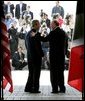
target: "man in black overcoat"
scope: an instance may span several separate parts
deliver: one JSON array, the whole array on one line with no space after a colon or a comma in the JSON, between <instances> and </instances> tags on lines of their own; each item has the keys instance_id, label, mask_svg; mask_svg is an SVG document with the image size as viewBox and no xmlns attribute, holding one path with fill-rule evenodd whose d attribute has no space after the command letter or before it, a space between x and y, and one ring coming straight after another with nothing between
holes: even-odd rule
<instances>
[{"instance_id":1,"label":"man in black overcoat","mask_svg":"<svg viewBox=\"0 0 85 101\"><path fill-rule=\"evenodd\" d=\"M65 93L66 89L64 83L64 71L65 57L65 53L67 44L66 44L67 42L66 41L67 37L65 32L61 29L60 30L59 23L55 20L53 20L51 24L51 28L52 30L45 38L44 33L44 31L41 35L40 37L39 34L37 34L34 36L40 40L46 42L44 41L49 41L49 45L50 51L49 49L50 68L50 77L52 88L52 93L59 93L57 92ZM59 88L60 90L57 89Z\"/></svg>"},{"instance_id":2,"label":"man in black overcoat","mask_svg":"<svg viewBox=\"0 0 85 101\"><path fill-rule=\"evenodd\" d=\"M7 4L4 4L4 13L5 15L11 13L12 15L13 18L14 16L14 10L13 12L14 8L14 4L10 4L12 3L9 1L7 1Z\"/></svg>"},{"instance_id":3,"label":"man in black overcoat","mask_svg":"<svg viewBox=\"0 0 85 101\"><path fill-rule=\"evenodd\" d=\"M21 1L20 0L20 4L17 4L15 10L15 17L18 19L20 19L20 15L22 18L22 14L24 10L25 12L26 8L27 5Z\"/></svg>"}]
</instances>

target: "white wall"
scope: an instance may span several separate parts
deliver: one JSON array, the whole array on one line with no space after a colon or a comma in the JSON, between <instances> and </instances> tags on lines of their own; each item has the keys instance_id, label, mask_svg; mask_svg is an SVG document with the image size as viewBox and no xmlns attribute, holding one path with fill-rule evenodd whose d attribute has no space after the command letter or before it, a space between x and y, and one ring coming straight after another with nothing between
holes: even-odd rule
<instances>
[{"instance_id":1,"label":"white wall","mask_svg":"<svg viewBox=\"0 0 85 101\"><path fill-rule=\"evenodd\" d=\"M40 19L39 13L40 15L40 10L43 9L48 15L51 20L51 15L52 9L55 5L55 1L23 1L23 3L25 3L31 7L30 10L31 8L31 10L34 14L34 19ZM65 11L65 16L68 12L74 15L75 18L76 8L77 1L60 1L60 5L63 6L63 7ZM19 3L19 1L11 1L11 3L13 3L15 5ZM5 2L6 2L6 1L5 0Z\"/></svg>"}]
</instances>

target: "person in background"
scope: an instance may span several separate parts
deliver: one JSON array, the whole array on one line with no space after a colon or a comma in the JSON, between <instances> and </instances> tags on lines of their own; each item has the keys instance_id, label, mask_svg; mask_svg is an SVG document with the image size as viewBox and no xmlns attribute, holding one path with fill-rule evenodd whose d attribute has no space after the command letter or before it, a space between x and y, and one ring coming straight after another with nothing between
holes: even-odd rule
<instances>
[{"instance_id":1,"label":"person in background","mask_svg":"<svg viewBox=\"0 0 85 101\"><path fill-rule=\"evenodd\" d=\"M44 13L42 8L40 12L40 17L44 15L42 14Z\"/></svg>"},{"instance_id":2,"label":"person in background","mask_svg":"<svg viewBox=\"0 0 85 101\"><path fill-rule=\"evenodd\" d=\"M69 21L70 15L71 14L67 13L64 21L65 27L64 29L68 35L69 36L70 31L69 24L70 24Z\"/></svg>"},{"instance_id":3,"label":"person in background","mask_svg":"<svg viewBox=\"0 0 85 101\"><path fill-rule=\"evenodd\" d=\"M26 16L27 17L31 20L33 20L33 12L30 11L30 6L27 6L25 11L23 11L22 15Z\"/></svg>"},{"instance_id":4,"label":"person in background","mask_svg":"<svg viewBox=\"0 0 85 101\"><path fill-rule=\"evenodd\" d=\"M43 53L44 51L44 57L42 59L42 69L49 69L49 61L47 59L47 54L49 51L49 42L41 42ZM46 36L50 33L50 30L47 26L46 22L45 22L41 25L40 30L39 32L42 33L43 31Z\"/></svg>"},{"instance_id":5,"label":"person in background","mask_svg":"<svg viewBox=\"0 0 85 101\"><path fill-rule=\"evenodd\" d=\"M52 15L53 19L54 17L58 12L63 19L64 17L64 8L63 7L59 5L59 1L56 1L56 7L55 5L52 9Z\"/></svg>"},{"instance_id":6,"label":"person in background","mask_svg":"<svg viewBox=\"0 0 85 101\"><path fill-rule=\"evenodd\" d=\"M27 65L27 61L25 59L25 54L23 53L23 49L20 45L20 47L18 47L18 49L13 55L12 61L12 65L15 69L13 70L21 70Z\"/></svg>"},{"instance_id":7,"label":"person in background","mask_svg":"<svg viewBox=\"0 0 85 101\"><path fill-rule=\"evenodd\" d=\"M62 26L64 22L62 18L58 12L54 17L54 20L57 20L59 24L59 25L62 29Z\"/></svg>"},{"instance_id":8,"label":"person in background","mask_svg":"<svg viewBox=\"0 0 85 101\"><path fill-rule=\"evenodd\" d=\"M8 3L4 4L4 13L5 15L11 13L13 18L14 16L14 5L10 3L12 2L8 1L6 2Z\"/></svg>"},{"instance_id":9,"label":"person in background","mask_svg":"<svg viewBox=\"0 0 85 101\"><path fill-rule=\"evenodd\" d=\"M24 3L22 2L24 1L20 1L20 4L17 4L15 10L15 17L19 20L21 16L22 18L22 13L25 9L26 11L26 6L28 6Z\"/></svg>"},{"instance_id":10,"label":"person in background","mask_svg":"<svg viewBox=\"0 0 85 101\"><path fill-rule=\"evenodd\" d=\"M16 20L12 17L12 13L9 13L5 15L5 21L7 28L8 31L11 27L12 25L12 23Z\"/></svg>"},{"instance_id":11,"label":"person in background","mask_svg":"<svg viewBox=\"0 0 85 101\"><path fill-rule=\"evenodd\" d=\"M8 31L9 35L10 46L11 56L11 60L13 58L13 54L14 54L18 47L18 35L16 25L16 21L15 21L11 23L11 29L10 27Z\"/></svg>"},{"instance_id":12,"label":"person in background","mask_svg":"<svg viewBox=\"0 0 85 101\"><path fill-rule=\"evenodd\" d=\"M43 23L46 23L45 15L44 11L41 16L39 17L41 17L40 22L41 26Z\"/></svg>"},{"instance_id":13,"label":"person in background","mask_svg":"<svg viewBox=\"0 0 85 101\"><path fill-rule=\"evenodd\" d=\"M25 40L25 37L28 31L27 32L26 28L30 30L30 29L26 27L28 26L24 23L22 26L22 27L19 33L19 38ZM21 39L21 41L22 41L22 40Z\"/></svg>"},{"instance_id":14,"label":"person in background","mask_svg":"<svg viewBox=\"0 0 85 101\"><path fill-rule=\"evenodd\" d=\"M33 18L33 12L30 11L30 6L27 6L27 8L24 12L23 10L22 17L21 25L25 24L25 26L26 24L28 31L30 27L31 29L31 25Z\"/></svg>"},{"instance_id":15,"label":"person in background","mask_svg":"<svg viewBox=\"0 0 85 101\"><path fill-rule=\"evenodd\" d=\"M74 27L75 22L74 24L74 22L73 15L70 15L69 18L69 22L70 34L70 38L72 42L72 38Z\"/></svg>"},{"instance_id":16,"label":"person in background","mask_svg":"<svg viewBox=\"0 0 85 101\"><path fill-rule=\"evenodd\" d=\"M49 19L47 14L45 12L45 17L46 23L48 28L50 28L50 21L51 23L50 19Z\"/></svg>"}]
</instances>

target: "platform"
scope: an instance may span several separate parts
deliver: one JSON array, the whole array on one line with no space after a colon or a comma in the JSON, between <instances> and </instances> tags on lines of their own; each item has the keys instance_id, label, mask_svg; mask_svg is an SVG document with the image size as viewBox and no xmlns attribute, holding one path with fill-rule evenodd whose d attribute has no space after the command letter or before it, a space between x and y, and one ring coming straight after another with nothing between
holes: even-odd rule
<instances>
[{"instance_id":1,"label":"platform","mask_svg":"<svg viewBox=\"0 0 85 101\"><path fill-rule=\"evenodd\" d=\"M4 93L4 100L82 100L82 93L72 87L70 87L67 83L68 71L66 71L64 72L65 78L66 93L65 94L63 93L53 94L51 93L52 89L50 83L50 75L49 71L44 71L46 70L42 71L41 70L40 85L40 89L41 93L37 94L33 94L25 92L24 93L25 84L27 79L28 73L28 71L15 71L17 72L13 71L12 74L12 76L14 85L14 89L13 93L11 93L5 90Z\"/></svg>"}]
</instances>

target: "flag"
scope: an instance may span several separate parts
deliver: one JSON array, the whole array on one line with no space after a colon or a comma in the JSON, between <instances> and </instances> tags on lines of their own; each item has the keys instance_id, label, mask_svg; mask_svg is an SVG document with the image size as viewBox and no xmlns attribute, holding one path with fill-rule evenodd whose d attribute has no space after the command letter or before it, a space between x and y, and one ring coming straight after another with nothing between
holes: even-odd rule
<instances>
[{"instance_id":1,"label":"flag","mask_svg":"<svg viewBox=\"0 0 85 101\"><path fill-rule=\"evenodd\" d=\"M70 55L69 71L68 80L68 84L76 89L81 92L84 92L84 4L83 0L82 1L78 1L77 4L76 20L75 25L74 34L72 44Z\"/></svg>"},{"instance_id":2,"label":"flag","mask_svg":"<svg viewBox=\"0 0 85 101\"><path fill-rule=\"evenodd\" d=\"M2 12L0 13L2 13L1 16L1 36L2 34L1 39L1 43L2 55L3 55L1 59L2 59L2 79L3 77L2 84L2 89L7 89L11 92L13 92L13 88L12 77L11 72L10 59L10 53L9 44L9 40L8 36L7 27L5 23L5 20L3 8L3 4L0 5L1 7Z\"/></svg>"}]
</instances>

